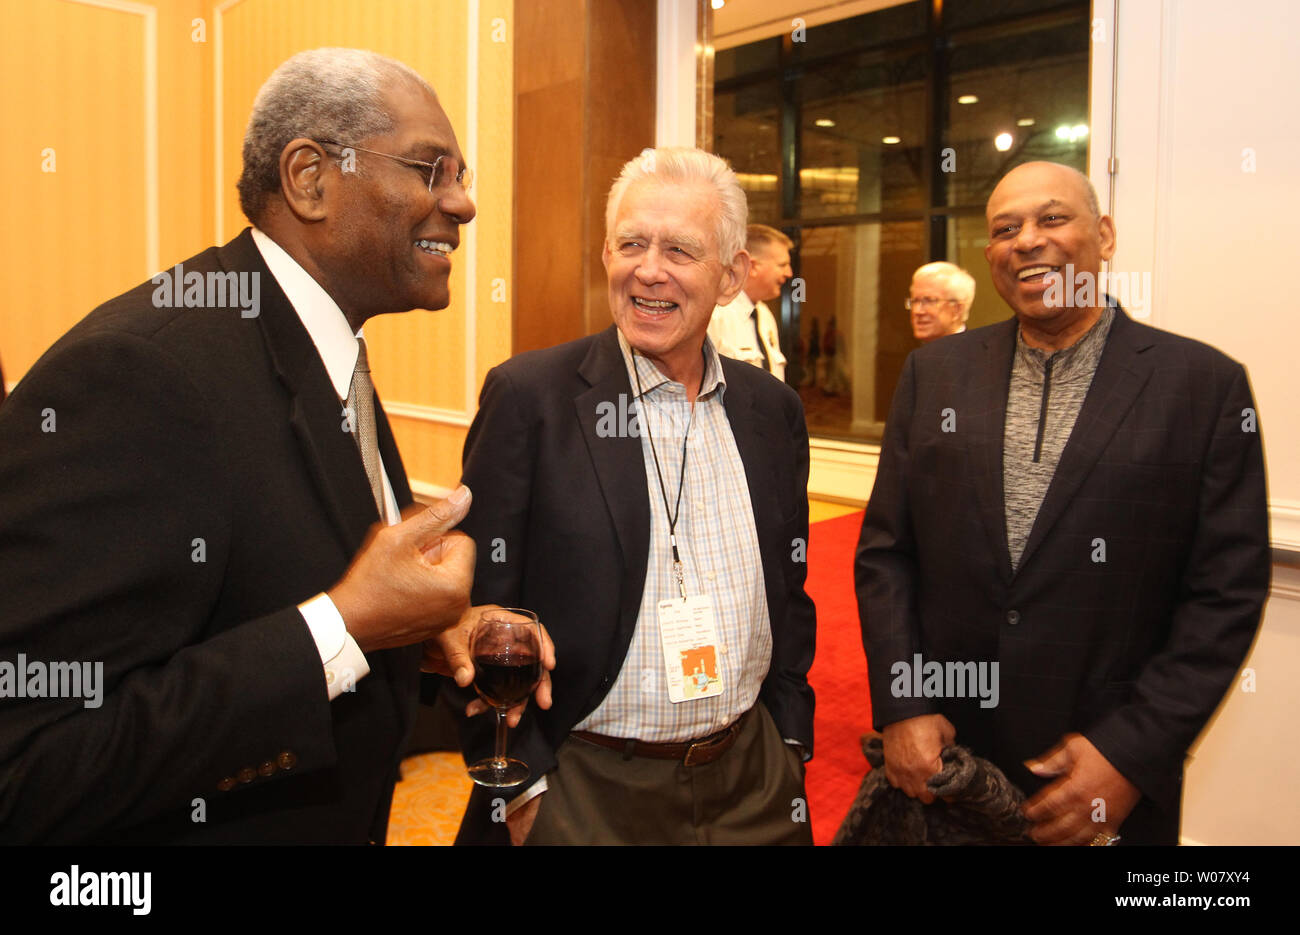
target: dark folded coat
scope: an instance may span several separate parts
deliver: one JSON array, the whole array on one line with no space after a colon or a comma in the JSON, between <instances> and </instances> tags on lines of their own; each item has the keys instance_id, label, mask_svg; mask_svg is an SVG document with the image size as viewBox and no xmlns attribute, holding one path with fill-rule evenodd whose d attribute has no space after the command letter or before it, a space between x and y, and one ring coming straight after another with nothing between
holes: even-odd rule
<instances>
[{"instance_id":1,"label":"dark folded coat","mask_svg":"<svg viewBox=\"0 0 1300 935\"><path fill-rule=\"evenodd\" d=\"M862 736L863 751L872 768L863 780L857 796L835 837L833 845L927 845L1032 844L1027 835L1030 823L1019 812L1026 797L995 765L972 754L966 747L951 744L942 751L943 770L929 779L927 785L936 798L932 804L924 804L890 785L884 773L883 741L879 734L872 733Z\"/></svg>"}]
</instances>

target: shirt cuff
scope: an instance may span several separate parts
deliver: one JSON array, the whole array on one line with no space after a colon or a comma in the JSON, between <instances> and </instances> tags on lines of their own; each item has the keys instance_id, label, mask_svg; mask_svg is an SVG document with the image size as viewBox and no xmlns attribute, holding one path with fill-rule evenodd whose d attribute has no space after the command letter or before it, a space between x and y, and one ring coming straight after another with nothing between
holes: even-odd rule
<instances>
[{"instance_id":1,"label":"shirt cuff","mask_svg":"<svg viewBox=\"0 0 1300 935\"><path fill-rule=\"evenodd\" d=\"M322 593L298 606L316 645L324 670L329 700L332 701L345 692L354 691L357 682L370 672L366 658L353 638L347 631L343 620L329 595Z\"/></svg>"},{"instance_id":2,"label":"shirt cuff","mask_svg":"<svg viewBox=\"0 0 1300 935\"><path fill-rule=\"evenodd\" d=\"M535 797L547 791L548 785L546 777L542 776L526 790L518 795L506 805L505 815L509 817Z\"/></svg>"}]
</instances>

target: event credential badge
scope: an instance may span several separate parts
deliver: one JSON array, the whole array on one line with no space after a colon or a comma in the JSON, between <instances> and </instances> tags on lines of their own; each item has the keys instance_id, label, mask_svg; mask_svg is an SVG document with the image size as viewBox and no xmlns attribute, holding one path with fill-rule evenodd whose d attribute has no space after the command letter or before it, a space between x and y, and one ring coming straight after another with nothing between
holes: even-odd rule
<instances>
[{"instance_id":1,"label":"event credential badge","mask_svg":"<svg viewBox=\"0 0 1300 935\"><path fill-rule=\"evenodd\" d=\"M675 703L715 696L724 692L718 665L718 640L712 598L707 595L698 595L684 599L674 598L658 602L658 613L662 645L666 667L670 701Z\"/></svg>"}]
</instances>

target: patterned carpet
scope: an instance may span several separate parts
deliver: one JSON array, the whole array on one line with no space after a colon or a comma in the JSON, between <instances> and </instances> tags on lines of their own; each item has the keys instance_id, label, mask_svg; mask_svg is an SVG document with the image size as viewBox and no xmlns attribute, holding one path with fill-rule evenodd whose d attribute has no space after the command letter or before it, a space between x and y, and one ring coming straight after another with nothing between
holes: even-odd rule
<instances>
[{"instance_id":1,"label":"patterned carpet","mask_svg":"<svg viewBox=\"0 0 1300 935\"><path fill-rule=\"evenodd\" d=\"M856 740L871 724L864 663L851 580L852 552L862 514L857 508L813 501L810 505L809 590L818 608L818 652L809 677L818 699L815 727L816 755L808 771L809 812L816 844L828 844L846 813L866 768ZM412 756L403 762L403 778L395 790L387 843L391 845L452 845L472 786L459 753L437 752Z\"/></svg>"}]
</instances>

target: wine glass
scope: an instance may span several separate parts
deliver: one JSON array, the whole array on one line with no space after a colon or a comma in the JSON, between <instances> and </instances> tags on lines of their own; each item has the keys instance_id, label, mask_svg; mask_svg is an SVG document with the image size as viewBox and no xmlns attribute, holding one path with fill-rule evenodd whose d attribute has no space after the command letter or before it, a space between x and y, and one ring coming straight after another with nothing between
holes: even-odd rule
<instances>
[{"instance_id":1,"label":"wine glass","mask_svg":"<svg viewBox=\"0 0 1300 935\"><path fill-rule=\"evenodd\" d=\"M496 788L515 786L526 780L530 773L529 767L520 760L506 757L508 709L527 699L539 682L542 669L542 640L537 615L531 611L512 608L497 608L483 611L472 633L470 647L475 670L474 687L480 697L495 709L496 719L495 755L468 766L469 775L476 784Z\"/></svg>"}]
</instances>

